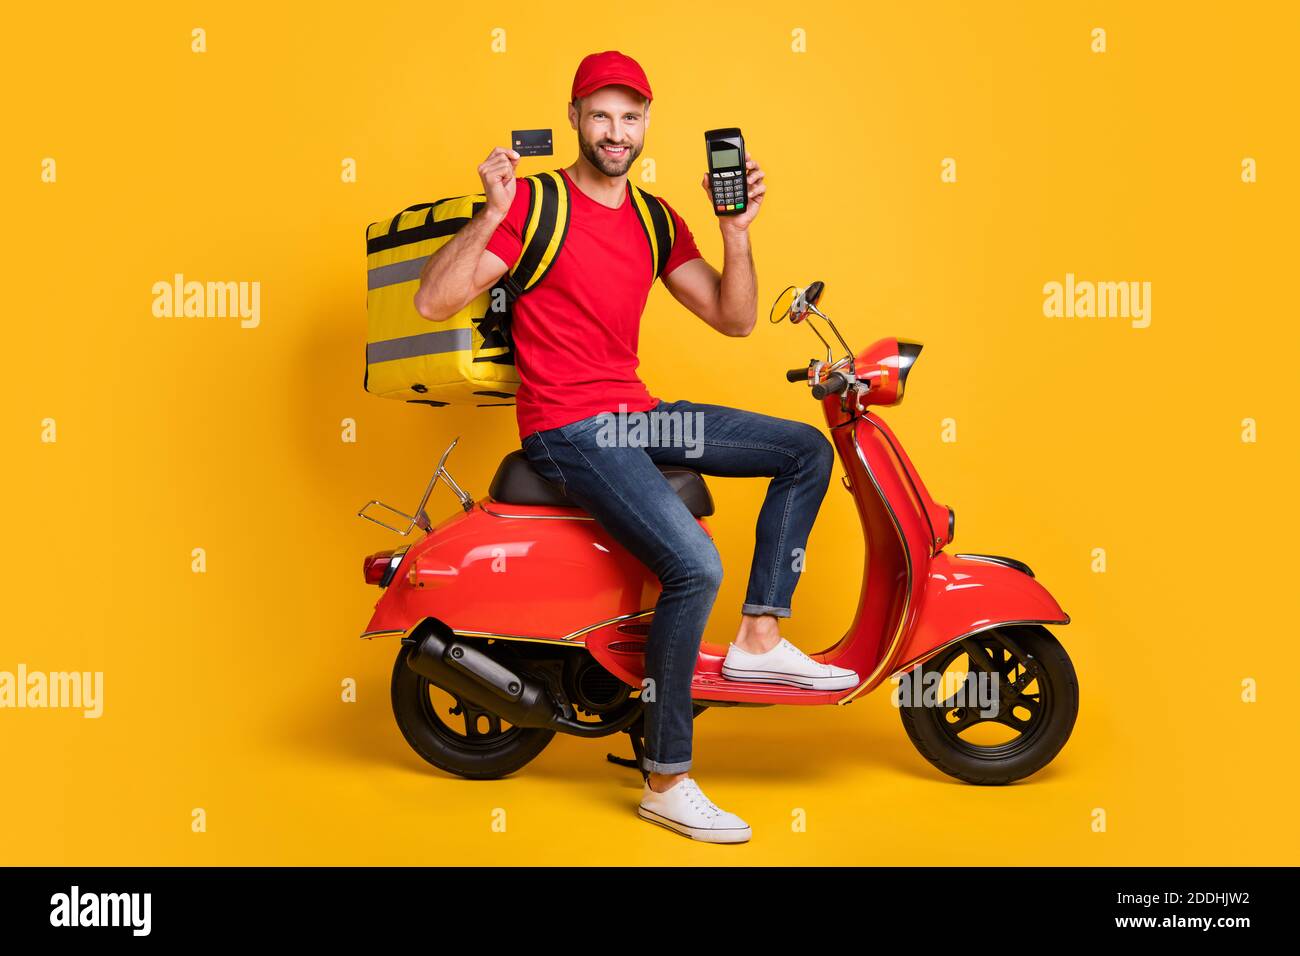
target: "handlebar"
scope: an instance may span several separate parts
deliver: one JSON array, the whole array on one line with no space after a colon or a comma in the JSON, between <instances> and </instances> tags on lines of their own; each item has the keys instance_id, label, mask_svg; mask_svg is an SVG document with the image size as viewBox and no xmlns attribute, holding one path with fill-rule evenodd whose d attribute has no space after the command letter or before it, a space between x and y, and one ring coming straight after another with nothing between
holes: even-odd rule
<instances>
[{"instance_id":1,"label":"handlebar","mask_svg":"<svg viewBox=\"0 0 1300 956\"><path fill-rule=\"evenodd\" d=\"M837 372L832 372L824 381L812 384L812 395L819 400L829 395L842 393L846 391L849 385L849 378ZM786 376L788 382L808 382L811 365L810 366L787 370Z\"/></svg>"},{"instance_id":2,"label":"handlebar","mask_svg":"<svg viewBox=\"0 0 1300 956\"><path fill-rule=\"evenodd\" d=\"M777 296L769 316L773 323L788 318L792 324L803 323L812 314L817 315L831 331L844 352L843 359L832 361L833 347L812 321L808 321L808 326L826 348L826 362L811 360L806 367L787 370L786 375L787 382L803 382L811 385L814 398L820 400L832 395L845 395L855 384L858 389L871 389L873 373L869 373L862 379L858 378L854 369L854 353L829 317L817 309L817 304L824 293L825 283L819 280L802 289L790 285ZM831 370L823 381L816 381L812 374L815 368L819 377L823 369L846 367L850 370L848 376ZM793 289L794 293L793 301L788 304L780 317L774 317L777 308Z\"/></svg>"},{"instance_id":3,"label":"handlebar","mask_svg":"<svg viewBox=\"0 0 1300 956\"><path fill-rule=\"evenodd\" d=\"M813 397L819 400L833 394L840 394L848 388L849 382L847 378L836 371L830 374L824 381L813 385L812 390Z\"/></svg>"}]
</instances>

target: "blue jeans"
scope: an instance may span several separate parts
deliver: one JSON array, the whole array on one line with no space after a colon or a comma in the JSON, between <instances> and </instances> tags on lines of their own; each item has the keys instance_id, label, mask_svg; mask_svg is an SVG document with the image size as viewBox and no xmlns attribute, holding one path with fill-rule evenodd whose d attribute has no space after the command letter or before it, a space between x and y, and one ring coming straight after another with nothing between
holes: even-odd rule
<instances>
[{"instance_id":1,"label":"blue jeans","mask_svg":"<svg viewBox=\"0 0 1300 956\"><path fill-rule=\"evenodd\" d=\"M662 588L646 643L645 673L650 682L642 690L646 770L666 774L682 772L691 766L693 711L691 684L705 627L722 579L722 565L716 546L656 466L662 464L683 466L707 475L772 478L757 520L756 544L742 614L789 616L809 534L829 484L834 458L833 446L819 429L807 424L723 406L680 401L660 402L647 413L603 412L579 421L526 435L521 446L535 469L591 514L602 527L657 576Z\"/></svg>"}]
</instances>

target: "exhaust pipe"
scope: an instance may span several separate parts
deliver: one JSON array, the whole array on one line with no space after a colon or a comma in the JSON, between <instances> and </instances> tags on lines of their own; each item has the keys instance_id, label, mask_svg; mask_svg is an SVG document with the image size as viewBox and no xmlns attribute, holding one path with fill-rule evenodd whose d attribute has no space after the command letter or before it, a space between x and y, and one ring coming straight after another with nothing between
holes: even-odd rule
<instances>
[{"instance_id":1,"label":"exhaust pipe","mask_svg":"<svg viewBox=\"0 0 1300 956\"><path fill-rule=\"evenodd\" d=\"M499 663L474 646L456 639L452 631L440 622L408 639L407 666L439 687L520 727L545 728L584 737L599 737L623 730L640 715L640 708L630 708L628 718L613 724L589 724L564 717L543 684L517 673Z\"/></svg>"}]
</instances>

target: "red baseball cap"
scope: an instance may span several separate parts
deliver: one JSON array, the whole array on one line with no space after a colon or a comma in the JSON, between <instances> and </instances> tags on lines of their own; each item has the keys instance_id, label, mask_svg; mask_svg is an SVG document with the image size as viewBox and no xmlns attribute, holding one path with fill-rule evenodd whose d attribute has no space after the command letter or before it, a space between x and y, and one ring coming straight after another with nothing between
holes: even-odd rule
<instances>
[{"instance_id":1,"label":"red baseball cap","mask_svg":"<svg viewBox=\"0 0 1300 956\"><path fill-rule=\"evenodd\" d=\"M636 60L618 51L611 50L587 55L580 63L575 74L571 91L571 100L584 96L603 86L618 84L628 86L652 100L653 96L646 74Z\"/></svg>"}]
</instances>

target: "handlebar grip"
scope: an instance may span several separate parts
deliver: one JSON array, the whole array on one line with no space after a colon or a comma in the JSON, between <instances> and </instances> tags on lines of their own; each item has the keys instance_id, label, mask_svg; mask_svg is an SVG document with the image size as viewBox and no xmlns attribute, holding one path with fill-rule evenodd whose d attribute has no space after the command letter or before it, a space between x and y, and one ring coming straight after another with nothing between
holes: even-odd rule
<instances>
[{"instance_id":1,"label":"handlebar grip","mask_svg":"<svg viewBox=\"0 0 1300 956\"><path fill-rule=\"evenodd\" d=\"M848 379L839 373L831 373L825 381L814 385L812 389L813 397L820 400L832 394L842 393L848 386Z\"/></svg>"},{"instance_id":2,"label":"handlebar grip","mask_svg":"<svg viewBox=\"0 0 1300 956\"><path fill-rule=\"evenodd\" d=\"M788 382L807 382L808 379L809 367L801 367L787 371L786 376Z\"/></svg>"}]
</instances>

